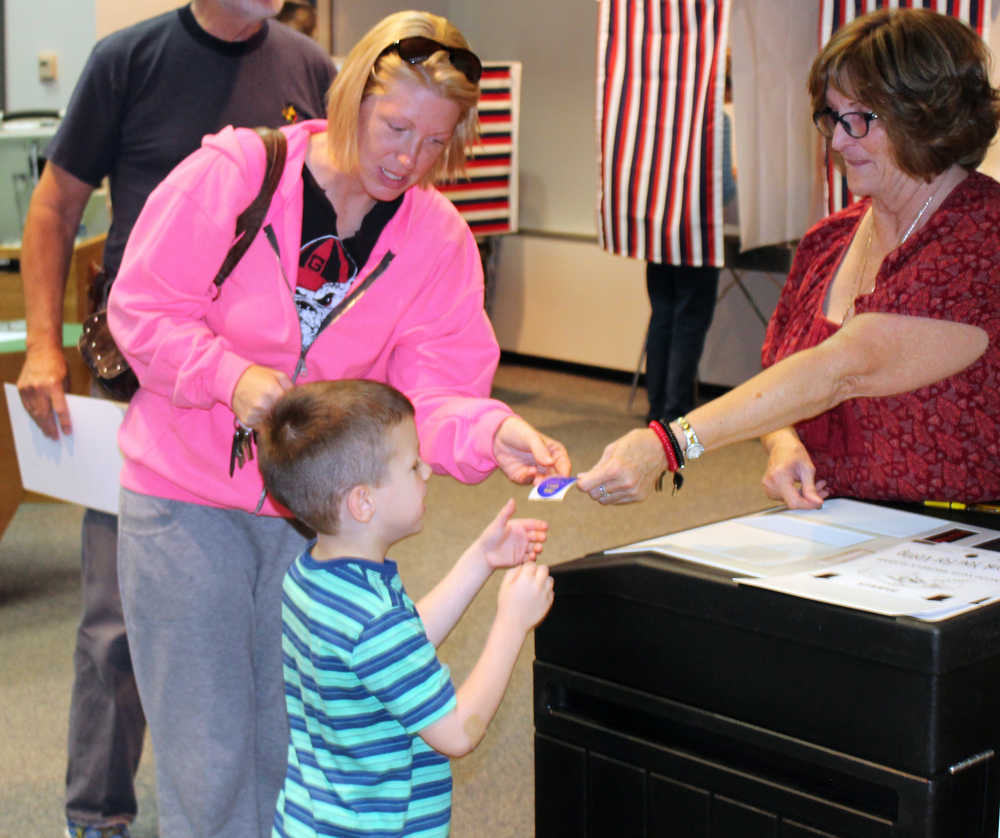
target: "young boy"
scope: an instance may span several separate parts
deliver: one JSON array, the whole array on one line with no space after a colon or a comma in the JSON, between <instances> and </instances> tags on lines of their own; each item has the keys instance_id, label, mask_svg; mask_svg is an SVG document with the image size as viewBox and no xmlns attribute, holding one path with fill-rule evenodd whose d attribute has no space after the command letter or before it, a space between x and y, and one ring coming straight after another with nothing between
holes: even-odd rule
<instances>
[{"instance_id":1,"label":"young boy","mask_svg":"<svg viewBox=\"0 0 1000 838\"><path fill-rule=\"evenodd\" d=\"M290 732L287 770L275 817L273 836L447 836L450 822L451 780L449 757L461 757L478 745L499 705L523 641L552 605L553 591L547 568L534 563L546 537L545 521L512 518L515 502L509 501L444 578L416 607L406 594L394 563L385 557L389 545L421 529L429 467L420 459L411 402L394 388L371 380L316 382L293 389L278 401L259 433L259 463L268 492L317 533L316 542L293 563L285 577L283 603L283 659ZM494 569L511 566L500 587L496 617L477 665L457 692L435 652Z\"/></svg>"}]
</instances>

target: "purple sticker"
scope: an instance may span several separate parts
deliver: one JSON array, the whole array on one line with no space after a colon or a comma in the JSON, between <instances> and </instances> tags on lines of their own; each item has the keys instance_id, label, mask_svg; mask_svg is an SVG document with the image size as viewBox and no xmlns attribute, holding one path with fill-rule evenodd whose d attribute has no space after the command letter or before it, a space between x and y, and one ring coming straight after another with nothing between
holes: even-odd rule
<instances>
[{"instance_id":1,"label":"purple sticker","mask_svg":"<svg viewBox=\"0 0 1000 838\"><path fill-rule=\"evenodd\" d=\"M543 498L550 498L566 487L572 484L577 479L574 477L551 477L545 479L536 487L537 495Z\"/></svg>"}]
</instances>

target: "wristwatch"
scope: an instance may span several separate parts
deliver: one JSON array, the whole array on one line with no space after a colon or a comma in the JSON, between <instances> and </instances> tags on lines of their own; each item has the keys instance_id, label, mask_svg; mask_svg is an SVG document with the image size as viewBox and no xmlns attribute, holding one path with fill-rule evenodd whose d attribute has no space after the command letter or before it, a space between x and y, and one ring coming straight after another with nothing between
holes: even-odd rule
<instances>
[{"instance_id":1,"label":"wristwatch","mask_svg":"<svg viewBox=\"0 0 1000 838\"><path fill-rule=\"evenodd\" d=\"M696 433L689 423L685 416L680 416L675 420L680 427L687 441L687 446L684 452L685 457L690 460L697 459L703 454L705 450Z\"/></svg>"}]
</instances>

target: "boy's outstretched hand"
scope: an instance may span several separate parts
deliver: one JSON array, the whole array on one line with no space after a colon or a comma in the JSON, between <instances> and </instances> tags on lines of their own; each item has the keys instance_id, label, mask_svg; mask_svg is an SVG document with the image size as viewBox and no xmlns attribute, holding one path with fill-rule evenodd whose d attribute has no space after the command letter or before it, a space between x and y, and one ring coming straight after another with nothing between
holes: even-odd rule
<instances>
[{"instance_id":1,"label":"boy's outstretched hand","mask_svg":"<svg viewBox=\"0 0 1000 838\"><path fill-rule=\"evenodd\" d=\"M497 568L510 567L534 571L539 568L548 579L548 569L534 564L547 537L548 524L544 520L511 518L516 508L512 498L501 509L497 515L462 555L448 574L416 604L429 640L436 646L443 642L479 590ZM508 627L522 626L523 619L506 620ZM548 604L539 613L536 622L547 612ZM517 648L523 640L522 636L516 640ZM533 623L523 627L525 633ZM548 594L551 600L551 581Z\"/></svg>"},{"instance_id":2,"label":"boy's outstretched hand","mask_svg":"<svg viewBox=\"0 0 1000 838\"><path fill-rule=\"evenodd\" d=\"M548 523L542 520L536 519L518 519L512 518L515 508L515 501L511 498L502 508L493 521L486 527L477 540L477 546L481 549L489 567L494 568L510 567L533 561L542 551L547 535Z\"/></svg>"},{"instance_id":3,"label":"boy's outstretched hand","mask_svg":"<svg viewBox=\"0 0 1000 838\"><path fill-rule=\"evenodd\" d=\"M526 564L507 571L502 581L498 597L497 619L508 619L525 634L537 625L549 611L554 599L553 582L546 565Z\"/></svg>"}]
</instances>

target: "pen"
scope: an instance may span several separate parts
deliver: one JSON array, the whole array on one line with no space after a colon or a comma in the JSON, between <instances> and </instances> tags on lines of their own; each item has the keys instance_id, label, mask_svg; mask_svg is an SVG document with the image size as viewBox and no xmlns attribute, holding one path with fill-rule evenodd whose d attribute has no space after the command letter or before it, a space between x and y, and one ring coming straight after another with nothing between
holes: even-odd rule
<instances>
[{"instance_id":1,"label":"pen","mask_svg":"<svg viewBox=\"0 0 1000 838\"><path fill-rule=\"evenodd\" d=\"M926 507L973 511L1000 514L1000 505L982 503L966 504L961 502L949 501L924 500L922 504Z\"/></svg>"},{"instance_id":2,"label":"pen","mask_svg":"<svg viewBox=\"0 0 1000 838\"><path fill-rule=\"evenodd\" d=\"M927 500L923 501L923 505L928 507L961 510L965 510L968 508L966 504L961 502Z\"/></svg>"}]
</instances>

